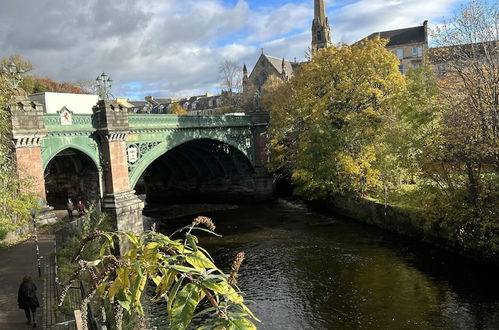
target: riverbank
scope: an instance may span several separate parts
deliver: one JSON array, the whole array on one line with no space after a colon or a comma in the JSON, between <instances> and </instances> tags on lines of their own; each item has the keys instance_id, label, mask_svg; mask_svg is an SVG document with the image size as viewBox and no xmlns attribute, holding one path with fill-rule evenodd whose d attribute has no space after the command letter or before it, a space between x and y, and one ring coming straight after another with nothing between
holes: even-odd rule
<instances>
[{"instance_id":1,"label":"riverbank","mask_svg":"<svg viewBox=\"0 0 499 330\"><path fill-rule=\"evenodd\" d=\"M491 250L477 244L475 249L466 248L453 239L451 229L444 226L443 221L439 222L432 221L425 216L422 212L413 211L379 203L365 199L356 199L348 197L336 196L330 200L311 201L308 203L315 208L321 209L348 217L367 224L373 225L382 229L402 235L448 251L466 258L483 263L489 263L499 267L499 256L498 251Z\"/></svg>"}]
</instances>

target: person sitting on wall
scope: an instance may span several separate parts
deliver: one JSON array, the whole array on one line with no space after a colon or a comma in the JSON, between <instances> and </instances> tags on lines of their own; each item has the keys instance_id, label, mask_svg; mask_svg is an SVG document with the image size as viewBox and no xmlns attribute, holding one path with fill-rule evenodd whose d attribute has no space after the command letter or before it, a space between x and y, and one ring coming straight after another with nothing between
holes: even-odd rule
<instances>
[{"instance_id":1,"label":"person sitting on wall","mask_svg":"<svg viewBox=\"0 0 499 330\"><path fill-rule=\"evenodd\" d=\"M76 206L76 210L77 210L79 216L85 215L86 211L84 204L80 201L79 201Z\"/></svg>"}]
</instances>

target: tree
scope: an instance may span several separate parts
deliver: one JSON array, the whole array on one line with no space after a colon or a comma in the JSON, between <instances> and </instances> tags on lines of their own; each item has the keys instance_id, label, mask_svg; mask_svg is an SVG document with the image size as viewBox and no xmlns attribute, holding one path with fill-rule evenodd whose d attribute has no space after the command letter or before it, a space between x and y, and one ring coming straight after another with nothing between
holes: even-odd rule
<instances>
[{"instance_id":1,"label":"tree","mask_svg":"<svg viewBox=\"0 0 499 330\"><path fill-rule=\"evenodd\" d=\"M87 94L98 94L98 89L97 84L95 80L81 79L79 79L73 84Z\"/></svg>"},{"instance_id":2,"label":"tree","mask_svg":"<svg viewBox=\"0 0 499 330\"><path fill-rule=\"evenodd\" d=\"M364 195L367 191L379 188L380 170L376 167L380 151L379 144L381 137L388 127L390 117L393 112L396 98L404 90L404 79L398 71L398 62L394 55L385 49L386 41L378 39L372 40L365 40L353 46L343 45L338 47L333 46L316 53L312 61L301 65L289 83L276 87L276 92L268 93L263 102L270 112L271 122L270 130L272 149L271 166L275 169L290 169L293 183L297 184L297 192L311 198L321 198L337 193L341 194Z\"/></svg>"},{"instance_id":3,"label":"tree","mask_svg":"<svg viewBox=\"0 0 499 330\"><path fill-rule=\"evenodd\" d=\"M13 106L15 92L10 76L0 71L0 239L3 239L8 232L16 229L30 220L29 211L35 204L35 196L26 192L20 187L27 187L30 183L25 180L19 180L15 164L15 157L13 153L10 137L10 133L11 129L9 109ZM26 70L28 67L19 67Z\"/></svg>"},{"instance_id":4,"label":"tree","mask_svg":"<svg viewBox=\"0 0 499 330\"><path fill-rule=\"evenodd\" d=\"M153 231L147 232L139 236L124 232L95 232L84 238L73 259L79 266L69 279L61 294L60 305L64 301L66 293L74 281L86 273L90 275L91 281L88 292L81 304L82 315L86 315L87 305L95 295L115 305L118 316L125 310L129 314L143 315L142 296L148 283L153 284L154 293L153 302L166 302L165 311L172 329L186 329L195 316L204 315L208 320L203 328L218 329L257 329L251 320L259 321L246 306L237 286L237 274L244 257L243 252L237 255L228 276L216 267L207 251L198 245L198 238L192 234L196 231L203 231L214 235L215 226L209 217L197 217L191 224L179 230L170 237ZM98 256L85 261L81 257L85 249L91 248L92 244L99 247ZM122 256L117 256L111 252L115 249L115 242L131 244L129 250ZM121 329L121 318L117 317L116 329ZM184 233L183 238L173 239L173 235ZM196 313L199 305L204 309Z\"/></svg>"},{"instance_id":5,"label":"tree","mask_svg":"<svg viewBox=\"0 0 499 330\"><path fill-rule=\"evenodd\" d=\"M220 82L222 90L230 93L235 92L239 92L242 88L242 71L240 66L235 62L227 59L220 63L218 69L220 77Z\"/></svg>"},{"instance_id":6,"label":"tree","mask_svg":"<svg viewBox=\"0 0 499 330\"><path fill-rule=\"evenodd\" d=\"M445 161L455 163L454 169L459 171L467 177L468 198L473 203L478 201L483 185L482 178L483 171L490 167L494 168L495 176L499 175L499 3L482 0L474 0L462 8L457 14L435 31L434 35L435 41L440 47L433 52L434 61L444 64L447 72L439 83L442 94L440 101L446 108L442 118L442 136L447 153Z\"/></svg>"},{"instance_id":7,"label":"tree","mask_svg":"<svg viewBox=\"0 0 499 330\"><path fill-rule=\"evenodd\" d=\"M170 108L170 114L181 115L187 115L187 111L177 102L176 102L172 104Z\"/></svg>"}]
</instances>

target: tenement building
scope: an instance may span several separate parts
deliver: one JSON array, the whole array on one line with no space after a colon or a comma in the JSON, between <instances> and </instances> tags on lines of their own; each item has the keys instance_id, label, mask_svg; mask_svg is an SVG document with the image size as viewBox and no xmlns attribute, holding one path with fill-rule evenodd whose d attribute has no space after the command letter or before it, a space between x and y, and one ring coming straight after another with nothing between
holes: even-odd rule
<instances>
[{"instance_id":1,"label":"tenement building","mask_svg":"<svg viewBox=\"0 0 499 330\"><path fill-rule=\"evenodd\" d=\"M388 40L387 49L395 53L400 62L399 69L401 73L406 73L409 69L418 67L422 65L423 58L427 55L428 47L428 34L427 21L423 21L423 25L419 26L401 29L376 32L366 37L368 39L373 39L377 37Z\"/></svg>"}]
</instances>

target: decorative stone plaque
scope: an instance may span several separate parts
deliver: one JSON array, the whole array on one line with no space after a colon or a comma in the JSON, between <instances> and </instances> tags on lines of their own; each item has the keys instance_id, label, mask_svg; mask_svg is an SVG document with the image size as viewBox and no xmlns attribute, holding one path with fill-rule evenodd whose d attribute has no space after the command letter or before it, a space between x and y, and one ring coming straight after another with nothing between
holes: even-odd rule
<instances>
[{"instance_id":1,"label":"decorative stone plaque","mask_svg":"<svg viewBox=\"0 0 499 330\"><path fill-rule=\"evenodd\" d=\"M133 164L134 163L138 160L138 151L136 147L134 146L129 146L127 150L128 158L128 162Z\"/></svg>"},{"instance_id":2,"label":"decorative stone plaque","mask_svg":"<svg viewBox=\"0 0 499 330\"><path fill-rule=\"evenodd\" d=\"M73 123L72 117L72 113L67 109L64 108L61 112L60 115L60 119L61 125L72 125Z\"/></svg>"}]
</instances>

